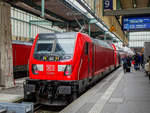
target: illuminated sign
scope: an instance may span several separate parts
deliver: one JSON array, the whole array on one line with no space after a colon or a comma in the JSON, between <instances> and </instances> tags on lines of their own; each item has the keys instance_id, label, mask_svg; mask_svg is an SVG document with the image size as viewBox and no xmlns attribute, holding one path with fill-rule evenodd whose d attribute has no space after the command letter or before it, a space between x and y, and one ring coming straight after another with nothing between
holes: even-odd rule
<instances>
[{"instance_id":1,"label":"illuminated sign","mask_svg":"<svg viewBox=\"0 0 150 113\"><path fill-rule=\"evenodd\" d=\"M150 30L150 16L146 16L144 17L123 17L123 22L122 20L123 24L122 23L123 26L123 30L128 31L137 31L146 30Z\"/></svg>"},{"instance_id":2,"label":"illuminated sign","mask_svg":"<svg viewBox=\"0 0 150 113\"><path fill-rule=\"evenodd\" d=\"M104 10L107 9L111 9L112 11L113 7L113 0L104 0Z\"/></svg>"}]
</instances>

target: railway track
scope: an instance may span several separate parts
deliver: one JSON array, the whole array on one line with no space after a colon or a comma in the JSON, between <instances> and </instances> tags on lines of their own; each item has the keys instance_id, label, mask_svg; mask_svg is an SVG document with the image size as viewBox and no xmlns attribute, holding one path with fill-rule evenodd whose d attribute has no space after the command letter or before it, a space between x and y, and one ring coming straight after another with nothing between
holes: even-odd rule
<instances>
[{"instance_id":1,"label":"railway track","mask_svg":"<svg viewBox=\"0 0 150 113\"><path fill-rule=\"evenodd\" d=\"M52 106L48 106L39 104L35 104L34 107L34 113L58 113L65 107L58 106L60 107Z\"/></svg>"},{"instance_id":2,"label":"railway track","mask_svg":"<svg viewBox=\"0 0 150 113\"><path fill-rule=\"evenodd\" d=\"M40 104L35 104L34 107L34 113L40 113L37 111L41 111L39 110L44 106Z\"/></svg>"}]
</instances>

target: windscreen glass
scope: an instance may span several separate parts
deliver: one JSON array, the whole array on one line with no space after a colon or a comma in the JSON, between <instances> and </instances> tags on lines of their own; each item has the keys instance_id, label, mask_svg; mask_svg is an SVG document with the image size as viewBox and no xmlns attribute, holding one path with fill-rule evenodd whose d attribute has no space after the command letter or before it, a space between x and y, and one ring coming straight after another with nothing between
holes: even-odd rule
<instances>
[{"instance_id":1,"label":"windscreen glass","mask_svg":"<svg viewBox=\"0 0 150 113\"><path fill-rule=\"evenodd\" d=\"M39 38L37 41L34 52L34 58L41 60L45 59L43 58L47 59L45 58L46 56L48 60L49 58L49 56L52 61L52 59L56 59L51 57L56 57L56 55L59 59L59 60L68 58L72 58L74 51L75 42L75 38L61 38L57 37L59 38L53 38L43 39L45 38L41 39Z\"/></svg>"},{"instance_id":2,"label":"windscreen glass","mask_svg":"<svg viewBox=\"0 0 150 113\"><path fill-rule=\"evenodd\" d=\"M35 51L35 53L54 53L58 54L56 53L70 54L72 55L74 51L74 49L75 39L54 39L50 40L38 40Z\"/></svg>"},{"instance_id":3,"label":"windscreen glass","mask_svg":"<svg viewBox=\"0 0 150 113\"><path fill-rule=\"evenodd\" d=\"M74 49L75 39L57 39L56 44L56 48L55 46L54 52L57 53L61 52L65 54L71 54L72 55L74 51Z\"/></svg>"},{"instance_id":4,"label":"windscreen glass","mask_svg":"<svg viewBox=\"0 0 150 113\"><path fill-rule=\"evenodd\" d=\"M37 45L35 51L35 53L48 53L52 52L52 48L54 43L54 40L38 40Z\"/></svg>"}]
</instances>

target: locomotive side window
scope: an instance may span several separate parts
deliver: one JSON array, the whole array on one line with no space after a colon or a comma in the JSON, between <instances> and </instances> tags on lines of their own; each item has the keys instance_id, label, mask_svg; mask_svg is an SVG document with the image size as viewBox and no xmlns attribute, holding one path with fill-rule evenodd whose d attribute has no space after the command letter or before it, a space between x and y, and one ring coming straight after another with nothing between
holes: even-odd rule
<instances>
[{"instance_id":1,"label":"locomotive side window","mask_svg":"<svg viewBox=\"0 0 150 113\"><path fill-rule=\"evenodd\" d=\"M88 55L88 49L89 43L87 41L85 44L85 54Z\"/></svg>"}]
</instances>

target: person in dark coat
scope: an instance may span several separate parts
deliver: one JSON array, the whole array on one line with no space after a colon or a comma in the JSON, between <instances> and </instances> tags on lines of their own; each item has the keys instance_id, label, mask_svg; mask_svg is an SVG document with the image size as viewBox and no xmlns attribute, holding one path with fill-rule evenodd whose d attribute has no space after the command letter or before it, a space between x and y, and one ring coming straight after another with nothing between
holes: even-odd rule
<instances>
[{"instance_id":1,"label":"person in dark coat","mask_svg":"<svg viewBox=\"0 0 150 113\"><path fill-rule=\"evenodd\" d=\"M134 69L137 70L139 65L139 55L136 53L134 57L135 64L134 65Z\"/></svg>"},{"instance_id":2,"label":"person in dark coat","mask_svg":"<svg viewBox=\"0 0 150 113\"><path fill-rule=\"evenodd\" d=\"M122 59L124 72L128 71L127 70L128 65L127 62L127 57L125 55Z\"/></svg>"},{"instance_id":3,"label":"person in dark coat","mask_svg":"<svg viewBox=\"0 0 150 113\"><path fill-rule=\"evenodd\" d=\"M141 58L142 58L140 54L138 54L138 67L136 68L140 69L141 62Z\"/></svg>"},{"instance_id":4,"label":"person in dark coat","mask_svg":"<svg viewBox=\"0 0 150 113\"><path fill-rule=\"evenodd\" d=\"M127 56L127 71L130 72L131 64L132 58L129 56Z\"/></svg>"},{"instance_id":5,"label":"person in dark coat","mask_svg":"<svg viewBox=\"0 0 150 113\"><path fill-rule=\"evenodd\" d=\"M149 67L149 71L148 73L149 83L150 81L150 55L148 58Z\"/></svg>"},{"instance_id":6,"label":"person in dark coat","mask_svg":"<svg viewBox=\"0 0 150 113\"><path fill-rule=\"evenodd\" d=\"M142 52L141 56L141 60L140 63L143 70L144 68L144 54Z\"/></svg>"}]
</instances>

